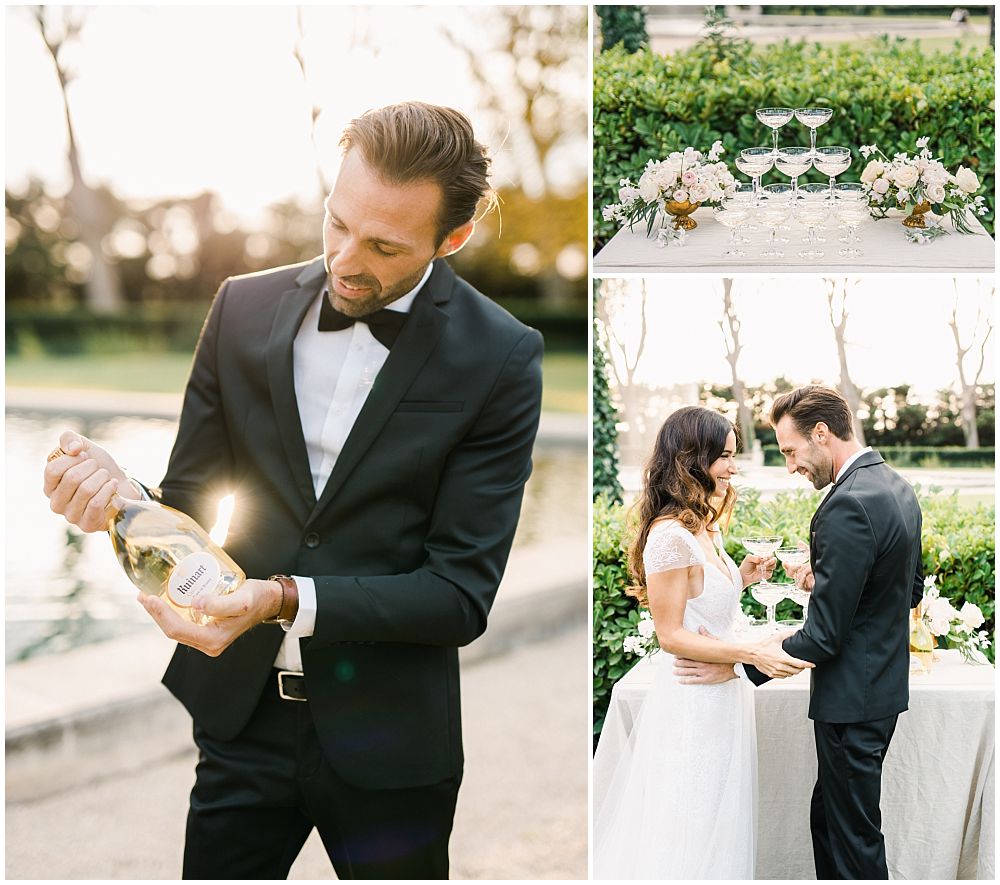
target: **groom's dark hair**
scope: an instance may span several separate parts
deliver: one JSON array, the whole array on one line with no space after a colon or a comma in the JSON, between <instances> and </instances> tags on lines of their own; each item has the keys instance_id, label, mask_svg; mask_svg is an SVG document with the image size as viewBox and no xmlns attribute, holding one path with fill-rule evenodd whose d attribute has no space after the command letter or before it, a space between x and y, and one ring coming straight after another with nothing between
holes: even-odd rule
<instances>
[{"instance_id":1,"label":"groom's dark hair","mask_svg":"<svg viewBox=\"0 0 1000 885\"><path fill-rule=\"evenodd\" d=\"M773 403L770 415L770 422L773 428L787 414L800 434L808 438L816 424L820 422L825 423L832 433L841 440L849 440L854 436L853 417L850 407L842 395L836 390L817 385L808 385L779 396Z\"/></svg>"},{"instance_id":2,"label":"groom's dark hair","mask_svg":"<svg viewBox=\"0 0 1000 885\"><path fill-rule=\"evenodd\" d=\"M449 233L473 219L480 201L485 201L484 214L497 205L497 198L488 181L491 161L486 147L476 140L471 123L464 114L452 108L411 101L367 111L349 123L342 134L340 145L344 153L356 146L366 162L389 184L404 184L428 180L436 182L442 189L442 202L437 220L437 238L439 245Z\"/></svg>"}]
</instances>

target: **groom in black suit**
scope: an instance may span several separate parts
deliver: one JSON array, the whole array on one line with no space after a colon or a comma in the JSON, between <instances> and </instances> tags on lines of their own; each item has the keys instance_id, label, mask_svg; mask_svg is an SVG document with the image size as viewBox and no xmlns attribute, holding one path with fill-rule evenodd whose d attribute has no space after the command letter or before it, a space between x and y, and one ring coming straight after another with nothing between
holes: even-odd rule
<instances>
[{"instance_id":1,"label":"groom in black suit","mask_svg":"<svg viewBox=\"0 0 1000 885\"><path fill-rule=\"evenodd\" d=\"M209 525L221 494L236 493L236 512L225 548L251 578L231 595L194 602L215 620L204 628L183 619L157 596L140 600L166 634L180 643L163 681L192 714L199 761L188 814L184 878L283 878L315 825L340 878L448 878L448 843L462 770L458 649L482 634L513 540L540 412L542 338L457 277L443 259L463 246L472 232L477 206L490 197L487 156L464 115L450 109L409 102L369 112L348 125L342 140L344 163L326 204L323 257L310 262L225 281L204 326L185 396L178 435L160 490L136 489L106 452L69 432L59 441L66 453L45 468L52 508L87 530L102 528L100 515L114 494L130 497L145 492Z\"/></svg>"},{"instance_id":2,"label":"groom in black suit","mask_svg":"<svg viewBox=\"0 0 1000 885\"><path fill-rule=\"evenodd\" d=\"M854 436L852 411L839 392L809 385L777 398L770 417L789 471L803 474L818 490L834 483L813 517L810 527L810 552L813 587L807 620L803 628L780 643L789 656L813 662L809 716L813 720L819 772L811 803L811 828L817 879L888 879L880 806L882 764L899 714L908 708L908 615L922 593L921 544L921 513L913 489L870 448L862 448ZM724 666L681 661L678 669L691 681L710 682L733 677ZM759 686L770 678L748 664L743 667L747 677Z\"/></svg>"}]
</instances>

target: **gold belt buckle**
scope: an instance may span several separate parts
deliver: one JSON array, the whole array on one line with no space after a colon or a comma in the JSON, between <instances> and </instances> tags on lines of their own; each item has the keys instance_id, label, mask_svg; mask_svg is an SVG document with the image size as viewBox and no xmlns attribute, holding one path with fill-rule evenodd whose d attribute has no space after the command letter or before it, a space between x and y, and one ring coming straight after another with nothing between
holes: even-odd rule
<instances>
[{"instance_id":1,"label":"gold belt buckle","mask_svg":"<svg viewBox=\"0 0 1000 885\"><path fill-rule=\"evenodd\" d=\"M308 698L300 697L296 697L286 694L284 686L284 677L288 676L303 677L304 673L295 671L279 670L278 675L278 679L279 695L282 699L300 702L306 702Z\"/></svg>"}]
</instances>

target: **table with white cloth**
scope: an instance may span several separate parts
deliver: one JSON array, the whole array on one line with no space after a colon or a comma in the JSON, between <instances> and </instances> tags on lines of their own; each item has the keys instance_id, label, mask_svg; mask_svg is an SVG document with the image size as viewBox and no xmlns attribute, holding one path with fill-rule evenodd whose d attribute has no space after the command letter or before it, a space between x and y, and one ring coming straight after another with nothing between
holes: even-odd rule
<instances>
[{"instance_id":1,"label":"table with white cloth","mask_svg":"<svg viewBox=\"0 0 1000 885\"><path fill-rule=\"evenodd\" d=\"M884 762L881 807L890 879L994 879L994 667L965 664L957 650L941 650L930 674L911 675L909 710L901 714ZM809 823L810 801L817 770L812 722L807 717L810 677L805 670L793 678L771 681L755 689L759 776L756 879L815 879ZM594 796L599 800L607 791L616 761L625 746L657 666L672 666L673 656L660 652L640 661L615 687L601 736L603 765L593 767Z\"/></svg>"},{"instance_id":2,"label":"table with white cloth","mask_svg":"<svg viewBox=\"0 0 1000 885\"><path fill-rule=\"evenodd\" d=\"M822 258L802 259L798 253L808 247L802 241L806 229L791 220L789 230L780 232L791 241L779 246L784 258L760 258L770 233L758 227L750 232L751 244L739 246L746 254L741 258L721 258L727 249L731 231L714 218L710 206L703 206L691 216L699 226L686 234L684 245L659 246L656 239L647 237L645 221L621 228L593 259L593 273L598 276L613 276L622 274L685 273L711 272L724 275L742 273L798 273L831 274L924 272L940 273L993 272L995 243L976 218L969 216L973 234L954 233L949 219L942 220L942 226L952 232L926 243L918 244L907 241L901 220L905 215L893 210L889 217L870 221L859 226L861 257L849 258L837 254L845 246L839 241L840 233L834 225L822 232L827 241L817 246L826 253Z\"/></svg>"}]
</instances>

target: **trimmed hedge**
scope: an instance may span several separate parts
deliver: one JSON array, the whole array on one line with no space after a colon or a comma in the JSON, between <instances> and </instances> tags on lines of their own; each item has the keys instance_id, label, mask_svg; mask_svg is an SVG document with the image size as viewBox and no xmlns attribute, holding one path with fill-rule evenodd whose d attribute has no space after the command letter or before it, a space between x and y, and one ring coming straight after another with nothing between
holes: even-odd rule
<instances>
[{"instance_id":1,"label":"trimmed hedge","mask_svg":"<svg viewBox=\"0 0 1000 885\"><path fill-rule=\"evenodd\" d=\"M995 447L983 447L972 449L956 446L876 446L877 450L891 466L898 468L929 467L950 467L993 468L995 464ZM785 460L777 445L764 445L763 449L765 466L785 466Z\"/></svg>"},{"instance_id":2,"label":"trimmed hedge","mask_svg":"<svg viewBox=\"0 0 1000 885\"><path fill-rule=\"evenodd\" d=\"M992 635L995 625L995 507L981 504L971 507L963 506L955 496L930 495L916 488L923 516L923 565L925 575L937 574L939 591L959 609L966 600L979 606L987 620L982 628ZM623 637L634 632L640 615L637 603L623 593L629 582L626 564L626 509L601 497L594 504L593 562L594 576L593 627L594 644L593 671L593 708L595 740L603 725L613 686L639 659L622 651ZM803 490L779 495L765 502L754 489L742 491L733 519L726 533L726 549L737 563L747 554L739 540L745 533L763 530L782 535L786 540L807 539L810 520L823 494ZM744 610L761 619L765 609L745 592L742 598ZM801 613L799 607L786 599L777 608L779 620ZM773 579L787 580L780 563ZM996 658L993 645L985 652L992 663Z\"/></svg>"},{"instance_id":3,"label":"trimmed hedge","mask_svg":"<svg viewBox=\"0 0 1000 885\"><path fill-rule=\"evenodd\" d=\"M774 44L717 59L704 44L662 57L645 50L630 55L618 47L594 57L594 217L595 249L603 245L618 228L602 218L601 207L616 201L620 178L637 176L647 162L689 145L705 151L719 138L728 152L722 158L731 163L737 149L771 143L770 131L755 119L757 107L817 104L836 109L833 119L817 131L818 145L843 145L853 148L854 164L842 180L858 180L864 164L858 152L859 145L877 143L889 157L896 151L914 152L917 137L930 136L930 147L951 171L964 164L978 173L991 215L980 219L992 234L995 178L994 60L992 48L925 54L917 42L893 42L883 38L863 45ZM781 144L808 143L809 131L794 121L780 131ZM824 180L814 169L803 180Z\"/></svg>"},{"instance_id":4,"label":"trimmed hedge","mask_svg":"<svg viewBox=\"0 0 1000 885\"><path fill-rule=\"evenodd\" d=\"M138 350L192 352L209 307L209 301L191 303L159 303L131 305L119 315L100 315L82 308L68 309L7 307L5 352L9 355L43 352L51 355L100 354ZM553 305L534 299L497 299L497 303L544 335L546 351L586 351L588 336L588 313L586 302Z\"/></svg>"}]
</instances>

